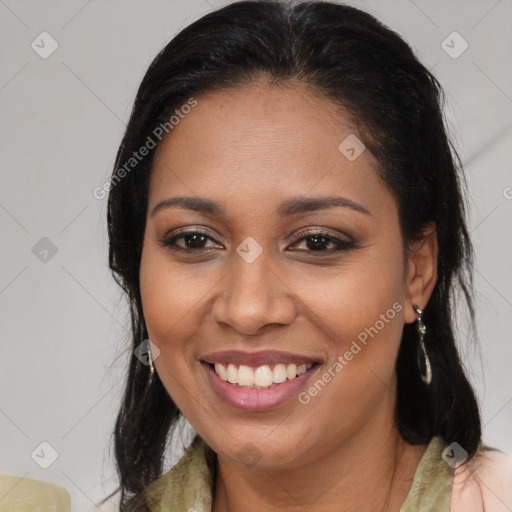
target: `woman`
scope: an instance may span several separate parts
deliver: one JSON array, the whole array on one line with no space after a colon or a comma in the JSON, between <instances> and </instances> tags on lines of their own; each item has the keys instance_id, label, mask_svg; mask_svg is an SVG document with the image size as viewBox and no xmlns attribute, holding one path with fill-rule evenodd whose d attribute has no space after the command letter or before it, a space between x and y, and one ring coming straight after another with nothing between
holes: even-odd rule
<instances>
[{"instance_id":1,"label":"woman","mask_svg":"<svg viewBox=\"0 0 512 512\"><path fill-rule=\"evenodd\" d=\"M324 2L286 3L257 1L235 3L205 16L182 31L155 58L141 84L111 180L108 213L111 270L130 301L133 353L114 436L123 511L405 511L495 510L507 503L512 478L500 469L498 457L482 447L480 416L475 396L459 361L452 322L454 290L459 287L473 317L471 278L472 249L466 225L462 179L444 127L439 84L399 36L356 8ZM171 433L182 415L198 434L178 464L164 475L163 463Z\"/></svg>"}]
</instances>

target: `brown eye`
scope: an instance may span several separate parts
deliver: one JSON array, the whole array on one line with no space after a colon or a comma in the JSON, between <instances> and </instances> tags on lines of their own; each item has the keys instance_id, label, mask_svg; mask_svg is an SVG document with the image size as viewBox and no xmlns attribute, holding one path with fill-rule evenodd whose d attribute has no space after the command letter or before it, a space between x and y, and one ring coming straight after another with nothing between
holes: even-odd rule
<instances>
[{"instance_id":1,"label":"brown eye","mask_svg":"<svg viewBox=\"0 0 512 512\"><path fill-rule=\"evenodd\" d=\"M168 238L164 239L161 243L165 246L173 250L189 252L204 250L211 248L204 245L209 241L215 242L214 240L204 233L196 230L191 230L189 231L183 231Z\"/></svg>"},{"instance_id":2,"label":"brown eye","mask_svg":"<svg viewBox=\"0 0 512 512\"><path fill-rule=\"evenodd\" d=\"M189 249L193 249L202 248L206 241L207 237L199 233L195 233L197 234L192 234L184 235L176 239L177 240L182 239L186 248Z\"/></svg>"},{"instance_id":3,"label":"brown eye","mask_svg":"<svg viewBox=\"0 0 512 512\"><path fill-rule=\"evenodd\" d=\"M313 233L304 235L293 242L292 246L296 246L300 242L305 241L305 245L307 250L303 252L323 253L330 253L348 250L355 247L354 242L339 239L323 232L315 232Z\"/></svg>"}]
</instances>

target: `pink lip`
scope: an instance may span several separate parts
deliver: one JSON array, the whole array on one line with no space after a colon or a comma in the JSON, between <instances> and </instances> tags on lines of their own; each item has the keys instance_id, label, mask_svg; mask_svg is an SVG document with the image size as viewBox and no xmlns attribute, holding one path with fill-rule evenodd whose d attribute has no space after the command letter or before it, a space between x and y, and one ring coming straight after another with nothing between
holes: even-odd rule
<instances>
[{"instance_id":1,"label":"pink lip","mask_svg":"<svg viewBox=\"0 0 512 512\"><path fill-rule=\"evenodd\" d=\"M313 363L319 361L306 356L297 355L292 353L270 350L255 352L239 351L232 350L228 351L221 351L208 354L200 359L209 363L219 363L240 365L241 364L254 367L266 364L272 365L279 364L295 364L299 365Z\"/></svg>"},{"instance_id":2,"label":"pink lip","mask_svg":"<svg viewBox=\"0 0 512 512\"><path fill-rule=\"evenodd\" d=\"M318 370L319 365L317 365L298 377L279 384L275 384L274 387L267 389L255 389L243 388L225 381L221 379L209 364L203 364L209 380L214 390L229 404L237 408L249 411L262 411L278 407L291 399L299 393L311 375Z\"/></svg>"}]
</instances>

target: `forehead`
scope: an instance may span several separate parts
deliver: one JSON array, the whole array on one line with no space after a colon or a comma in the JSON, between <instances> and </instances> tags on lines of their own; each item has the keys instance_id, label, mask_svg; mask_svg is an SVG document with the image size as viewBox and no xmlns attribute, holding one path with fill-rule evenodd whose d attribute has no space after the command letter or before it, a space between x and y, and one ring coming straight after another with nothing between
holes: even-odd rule
<instances>
[{"instance_id":1,"label":"forehead","mask_svg":"<svg viewBox=\"0 0 512 512\"><path fill-rule=\"evenodd\" d=\"M352 195L354 200L377 202L386 188L377 173L378 163L368 150L364 150L355 160L351 160L339 149L340 144L357 136L357 130L339 105L299 84L284 86L258 82L197 97L197 105L186 114L161 142L155 155L150 185L150 207L170 195L194 195L210 198L235 208L238 203L252 203L252 207L267 209L270 201L280 202L284 197L325 194Z\"/></svg>"}]
</instances>

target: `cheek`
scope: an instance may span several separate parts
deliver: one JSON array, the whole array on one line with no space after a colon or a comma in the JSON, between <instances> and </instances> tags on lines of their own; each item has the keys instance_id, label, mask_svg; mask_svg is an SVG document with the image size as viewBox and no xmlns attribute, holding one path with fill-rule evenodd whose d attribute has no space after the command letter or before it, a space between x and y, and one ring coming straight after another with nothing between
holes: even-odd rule
<instances>
[{"instance_id":1,"label":"cheek","mask_svg":"<svg viewBox=\"0 0 512 512\"><path fill-rule=\"evenodd\" d=\"M148 243L144 247L141 260L140 284L143 312L150 340L159 347L160 353L154 364L163 385L180 410L193 425L200 423L204 409L208 411L208 404L203 402L204 398L198 387L197 375L203 372L197 360L198 348L197 344L198 332L209 318L211 305L208 301L208 295L219 278L215 273L200 265L187 265L174 263L166 252Z\"/></svg>"},{"instance_id":2,"label":"cheek","mask_svg":"<svg viewBox=\"0 0 512 512\"><path fill-rule=\"evenodd\" d=\"M160 355L155 361L155 366L169 393L174 386L172 376L179 376L180 381L187 377L184 363L192 357L192 351L186 342L193 333L195 309L200 301L201 289L186 280L184 275L174 269L169 259L161 249L145 245L141 259L140 280L141 297L144 317L150 339L160 350ZM169 387L166 383L170 378Z\"/></svg>"},{"instance_id":3,"label":"cheek","mask_svg":"<svg viewBox=\"0 0 512 512\"><path fill-rule=\"evenodd\" d=\"M194 272L188 272L171 261L170 257L160 248L155 248L147 244L144 248L141 260L140 280L141 296L144 316L149 334L153 336L155 342L163 348L170 343L177 345L184 342L192 333L193 326L198 324L194 320L204 306L204 300L211 286L208 272L195 267Z\"/></svg>"},{"instance_id":4,"label":"cheek","mask_svg":"<svg viewBox=\"0 0 512 512\"><path fill-rule=\"evenodd\" d=\"M332 349L331 358L325 369L317 375L302 400L315 411L312 417L327 418L333 429L351 428L378 407L393 388L395 379L395 365L403 327L403 301L404 297L403 262L400 242L391 242L373 247L345 267L329 277L307 275L296 281L295 290L309 308L308 318L316 324L318 330L327 338ZM342 404L335 412L329 408L333 404Z\"/></svg>"},{"instance_id":5,"label":"cheek","mask_svg":"<svg viewBox=\"0 0 512 512\"><path fill-rule=\"evenodd\" d=\"M365 248L356 256L347 259L346 263L329 271L325 269L315 270L308 273L288 273L286 277L296 296L301 299L304 309L303 314L331 339L332 343L337 344L339 351L344 352L353 340L359 338L364 341L366 333L376 327L380 339L385 338L396 345L399 340L402 327L402 306L404 298L403 263L399 242L392 241Z\"/></svg>"},{"instance_id":6,"label":"cheek","mask_svg":"<svg viewBox=\"0 0 512 512\"><path fill-rule=\"evenodd\" d=\"M159 356L154 360L155 368L164 387L178 407L186 417L194 413L183 406L187 403L186 390L191 388L193 384L190 373L187 368L192 355L186 341L194 331L190 328L189 315L193 314L193 305L196 301L194 289L185 285L179 273L169 271L169 262L162 261L161 257L156 250L144 249L141 261L140 283L143 312L149 338L160 350Z\"/></svg>"}]
</instances>

